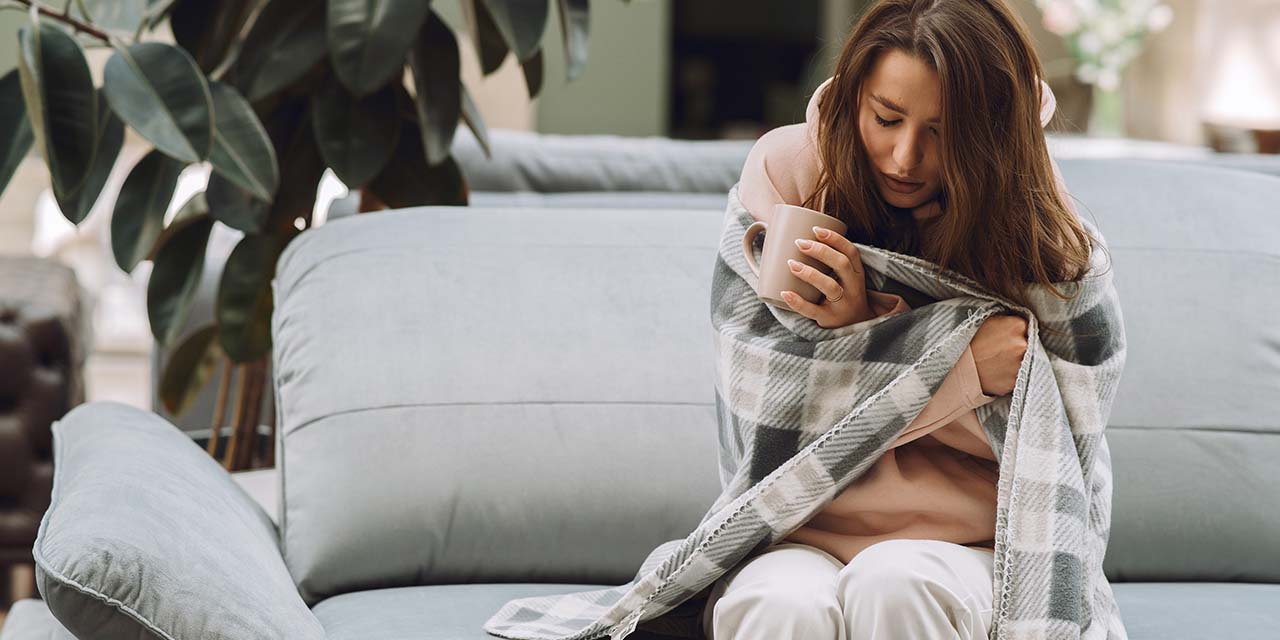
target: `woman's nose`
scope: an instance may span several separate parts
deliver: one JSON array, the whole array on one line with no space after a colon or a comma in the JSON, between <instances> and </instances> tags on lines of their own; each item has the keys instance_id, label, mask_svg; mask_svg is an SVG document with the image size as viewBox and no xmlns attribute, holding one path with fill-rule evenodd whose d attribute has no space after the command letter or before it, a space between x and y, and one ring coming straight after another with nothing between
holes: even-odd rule
<instances>
[{"instance_id":1,"label":"woman's nose","mask_svg":"<svg viewBox=\"0 0 1280 640\"><path fill-rule=\"evenodd\" d=\"M918 136L911 134L906 134L899 138L894 150L894 160L898 165L900 170L904 172L910 172L915 166L919 164L922 158L921 147Z\"/></svg>"}]
</instances>

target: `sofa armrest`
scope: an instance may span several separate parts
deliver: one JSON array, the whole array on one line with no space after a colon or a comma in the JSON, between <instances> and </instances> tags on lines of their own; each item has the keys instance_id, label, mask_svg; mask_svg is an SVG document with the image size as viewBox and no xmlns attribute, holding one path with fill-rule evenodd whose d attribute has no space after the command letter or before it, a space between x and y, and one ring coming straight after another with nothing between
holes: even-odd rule
<instances>
[{"instance_id":1,"label":"sofa armrest","mask_svg":"<svg viewBox=\"0 0 1280 640\"><path fill-rule=\"evenodd\" d=\"M51 504L42 519L33 550L38 588L56 619L78 637L198 639L324 638L324 630L301 598L280 554L277 532L270 518L224 469L180 430L153 413L114 402L94 402L77 407L54 424L54 477Z\"/></svg>"}]
</instances>

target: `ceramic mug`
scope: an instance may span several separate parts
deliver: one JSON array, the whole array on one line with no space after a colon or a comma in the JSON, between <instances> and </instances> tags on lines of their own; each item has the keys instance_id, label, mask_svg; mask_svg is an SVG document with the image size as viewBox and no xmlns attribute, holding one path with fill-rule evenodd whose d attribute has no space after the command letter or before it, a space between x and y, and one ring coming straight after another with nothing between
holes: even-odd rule
<instances>
[{"instance_id":1,"label":"ceramic mug","mask_svg":"<svg viewBox=\"0 0 1280 640\"><path fill-rule=\"evenodd\" d=\"M795 242L798 238L820 242L814 234L812 227L816 226L828 229L843 236L847 230L847 225L838 219L815 210L795 205L776 204L770 221L756 221L747 228L743 240L743 246L747 263L758 278L756 292L760 299L789 310L793 309L781 296L782 291L793 291L807 301L816 304L823 298L823 292L795 275L788 264L789 258L810 266L829 276L832 269L823 262L802 252ZM761 233L765 234L760 260L756 260L754 249L755 237Z\"/></svg>"}]
</instances>

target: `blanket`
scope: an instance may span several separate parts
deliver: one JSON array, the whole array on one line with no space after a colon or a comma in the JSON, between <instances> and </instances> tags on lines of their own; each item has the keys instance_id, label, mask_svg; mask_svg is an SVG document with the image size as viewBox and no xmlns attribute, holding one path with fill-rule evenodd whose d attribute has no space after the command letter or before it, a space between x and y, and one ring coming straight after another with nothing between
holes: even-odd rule
<instances>
[{"instance_id":1,"label":"blanket","mask_svg":"<svg viewBox=\"0 0 1280 640\"><path fill-rule=\"evenodd\" d=\"M732 568L775 544L823 508L871 466L929 401L986 318L999 313L1013 313L1028 319L1028 345L1012 392L975 410L999 463L991 639L1127 639L1127 634L1102 565L1110 529L1112 472L1104 430L1124 365L1126 341L1105 240L1094 224L1080 220L1093 238L1088 272L1078 283L1055 283L1068 301L1038 284L1028 286L1028 307L999 296L965 276L916 257L858 243L868 288L903 295L911 310L829 330L794 311L765 303L755 295L757 279L743 256L742 238L753 219L739 199L737 184L731 189L713 275L710 305L716 361L715 399L719 432L719 472L723 491L689 535L654 547L629 583L591 591L512 599L482 626L499 637L530 640L577 640L636 637L702 637L698 619L714 582Z\"/></svg>"}]
</instances>

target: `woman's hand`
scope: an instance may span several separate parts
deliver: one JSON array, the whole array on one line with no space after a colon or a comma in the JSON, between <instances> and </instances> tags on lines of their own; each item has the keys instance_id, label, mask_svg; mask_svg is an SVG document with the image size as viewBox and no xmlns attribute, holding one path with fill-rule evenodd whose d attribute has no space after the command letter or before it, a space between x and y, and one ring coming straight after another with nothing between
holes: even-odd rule
<instances>
[{"instance_id":1,"label":"woman's hand","mask_svg":"<svg viewBox=\"0 0 1280 640\"><path fill-rule=\"evenodd\" d=\"M970 343L983 393L990 396L1003 396L1011 393L1015 385L1018 371L1028 345L1026 336L1029 328L1028 321L1019 315L997 314L985 320Z\"/></svg>"},{"instance_id":2,"label":"woman's hand","mask_svg":"<svg viewBox=\"0 0 1280 640\"><path fill-rule=\"evenodd\" d=\"M871 319L874 315L867 299L865 284L865 275L858 250L850 240L825 228L815 227L813 232L818 241L798 240L797 244L803 253L814 258L831 267L833 273L829 276L806 264L796 261L789 261L792 273L821 291L827 299L820 304L813 304L791 291L782 291L783 298L794 311L817 322L820 327L827 329L837 328Z\"/></svg>"}]
</instances>

